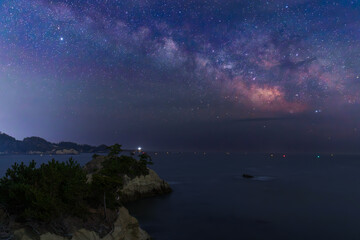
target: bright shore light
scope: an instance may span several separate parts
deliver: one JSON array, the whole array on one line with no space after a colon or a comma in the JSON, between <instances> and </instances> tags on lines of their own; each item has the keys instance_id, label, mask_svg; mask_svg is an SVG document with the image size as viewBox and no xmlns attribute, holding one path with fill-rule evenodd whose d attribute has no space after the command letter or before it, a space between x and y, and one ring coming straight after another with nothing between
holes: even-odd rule
<instances>
[{"instance_id":1,"label":"bright shore light","mask_svg":"<svg viewBox=\"0 0 360 240\"><path fill-rule=\"evenodd\" d=\"M138 151L141 151L143 149L140 147L138 147Z\"/></svg>"}]
</instances>

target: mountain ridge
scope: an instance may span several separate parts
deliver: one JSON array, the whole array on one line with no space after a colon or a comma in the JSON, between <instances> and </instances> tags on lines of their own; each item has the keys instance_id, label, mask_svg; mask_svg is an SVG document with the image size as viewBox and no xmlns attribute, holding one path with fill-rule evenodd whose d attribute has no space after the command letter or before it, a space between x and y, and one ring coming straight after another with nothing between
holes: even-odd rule
<instances>
[{"instance_id":1,"label":"mountain ridge","mask_svg":"<svg viewBox=\"0 0 360 240\"><path fill-rule=\"evenodd\" d=\"M22 140L18 140L11 136L5 133L0 132L0 155L9 154L52 154L56 155L67 154L92 153L104 152L108 149L106 145L93 146L86 144L79 144L72 142L63 141L58 143L53 143L46 140L40 137L35 136L27 137Z\"/></svg>"}]
</instances>

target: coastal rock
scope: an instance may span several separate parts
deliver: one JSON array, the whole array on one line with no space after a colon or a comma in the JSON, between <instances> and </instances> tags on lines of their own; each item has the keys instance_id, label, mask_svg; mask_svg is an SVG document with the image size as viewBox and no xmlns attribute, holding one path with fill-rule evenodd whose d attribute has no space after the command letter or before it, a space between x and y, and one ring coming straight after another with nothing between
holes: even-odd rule
<instances>
[{"instance_id":1,"label":"coastal rock","mask_svg":"<svg viewBox=\"0 0 360 240\"><path fill-rule=\"evenodd\" d=\"M70 225L73 223L73 228L69 228L64 233L58 232L57 233L49 232L49 228L44 231L38 231L35 229L28 226L24 227L12 228L17 230L13 231L13 239L20 240L70 240L151 240L150 236L143 230L140 227L137 219L131 216L125 207L120 207L114 214L111 222L114 222L113 227L109 226L108 230L103 233L98 228L94 227L93 222L89 225L78 226L72 222L72 219L67 219ZM133 201L143 198L171 192L171 189L168 183L161 179L153 170L149 169L149 173L145 176L139 176L132 179L126 175L123 176L123 184L118 190L120 193L122 203ZM103 156L95 156L92 160L83 167L87 173L88 181L91 182L93 174L97 172L102 168L102 164L107 158Z\"/></svg>"},{"instance_id":2,"label":"coastal rock","mask_svg":"<svg viewBox=\"0 0 360 240\"><path fill-rule=\"evenodd\" d=\"M171 189L168 183L163 180L157 175L155 171L149 169L149 174L145 176L141 176L131 179L126 176L125 177L124 185L120 193L121 198L122 202L134 201L145 197L149 197L167 193L171 192Z\"/></svg>"},{"instance_id":3,"label":"coastal rock","mask_svg":"<svg viewBox=\"0 0 360 240\"><path fill-rule=\"evenodd\" d=\"M28 229L23 228L15 231L14 230L13 237L16 240L34 240L39 238L33 232ZM52 239L56 240L58 239L54 238Z\"/></svg>"},{"instance_id":4,"label":"coastal rock","mask_svg":"<svg viewBox=\"0 0 360 240\"><path fill-rule=\"evenodd\" d=\"M55 153L57 155L77 155L80 153L74 149L63 149L61 150L56 150Z\"/></svg>"},{"instance_id":5,"label":"coastal rock","mask_svg":"<svg viewBox=\"0 0 360 240\"><path fill-rule=\"evenodd\" d=\"M241 175L244 177L242 178L245 178L250 179L255 177L252 175L246 174Z\"/></svg>"},{"instance_id":6,"label":"coastal rock","mask_svg":"<svg viewBox=\"0 0 360 240\"><path fill-rule=\"evenodd\" d=\"M129 214L128 210L124 207L119 208L119 214L117 219L114 224L114 230L105 236L106 237L101 238L95 232L84 229L81 229L73 233L71 240L150 240L150 236L146 232L140 228L137 220ZM39 237L36 237L32 232L24 228L14 231L14 238L17 240L33 240L37 239L44 240L68 240L69 238L64 237L49 233L43 234Z\"/></svg>"},{"instance_id":7,"label":"coastal rock","mask_svg":"<svg viewBox=\"0 0 360 240\"><path fill-rule=\"evenodd\" d=\"M34 155L40 155L44 153L40 151L30 151L25 154Z\"/></svg>"},{"instance_id":8,"label":"coastal rock","mask_svg":"<svg viewBox=\"0 0 360 240\"><path fill-rule=\"evenodd\" d=\"M97 155L99 156L94 157L91 161L85 164L84 169L87 173L92 174L96 172L102 168L102 163L106 160L105 156Z\"/></svg>"},{"instance_id":9,"label":"coastal rock","mask_svg":"<svg viewBox=\"0 0 360 240\"><path fill-rule=\"evenodd\" d=\"M8 216L4 210L0 208L0 239L10 239L11 234L9 228L9 221Z\"/></svg>"},{"instance_id":10,"label":"coastal rock","mask_svg":"<svg viewBox=\"0 0 360 240\"><path fill-rule=\"evenodd\" d=\"M125 203L127 202L139 200L139 199L149 197L170 193L172 191L168 183L159 177L156 172L149 168L149 174L145 176L141 176L131 179L127 176L124 176L124 183L123 187L120 191L121 202ZM103 156L97 156L91 161L87 163L84 167L88 174L87 177L90 183L92 179L92 174L95 173L102 168L102 164L107 158Z\"/></svg>"},{"instance_id":11,"label":"coastal rock","mask_svg":"<svg viewBox=\"0 0 360 240\"><path fill-rule=\"evenodd\" d=\"M0 224L4 223L6 221L7 217L7 215L5 211L1 208L0 209Z\"/></svg>"}]
</instances>

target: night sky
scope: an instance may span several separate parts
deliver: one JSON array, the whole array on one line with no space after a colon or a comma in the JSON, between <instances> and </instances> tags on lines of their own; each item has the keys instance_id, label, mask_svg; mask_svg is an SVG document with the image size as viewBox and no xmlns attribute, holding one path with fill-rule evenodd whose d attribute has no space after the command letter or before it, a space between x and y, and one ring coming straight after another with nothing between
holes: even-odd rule
<instances>
[{"instance_id":1,"label":"night sky","mask_svg":"<svg viewBox=\"0 0 360 240\"><path fill-rule=\"evenodd\" d=\"M64 140L92 144L119 142L130 149L141 145L145 150L266 151L315 151L360 152L360 1L275 0L269 1L261 0L131 0L0 0L0 130L19 139L29 136L39 136L55 142Z\"/></svg>"}]
</instances>

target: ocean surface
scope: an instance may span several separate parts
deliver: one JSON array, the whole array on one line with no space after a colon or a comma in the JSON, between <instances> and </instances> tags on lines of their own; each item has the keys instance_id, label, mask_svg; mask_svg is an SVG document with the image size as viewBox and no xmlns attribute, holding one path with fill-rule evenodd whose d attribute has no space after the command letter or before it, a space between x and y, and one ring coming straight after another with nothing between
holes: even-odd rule
<instances>
[{"instance_id":1,"label":"ocean surface","mask_svg":"<svg viewBox=\"0 0 360 240\"><path fill-rule=\"evenodd\" d=\"M141 200L127 205L130 213L138 219L142 228L146 230L155 240L177 240L262 239L291 240L328 239L360 239L360 156L340 155L325 155L305 154L301 155L289 154L284 157L280 154L273 156L269 154L231 154L219 153L215 154L175 153L161 153L152 156L155 164L151 167L163 178L168 181L173 189L173 193L163 196ZM29 162L32 158L42 163L50 160L52 156L18 156L0 156L0 175L4 174L6 169L15 161ZM91 154L82 154L72 157L80 163L84 164L91 159ZM245 173L254 175L254 179L245 179L241 176ZM70 156L54 156L59 160L66 160Z\"/></svg>"}]
</instances>

